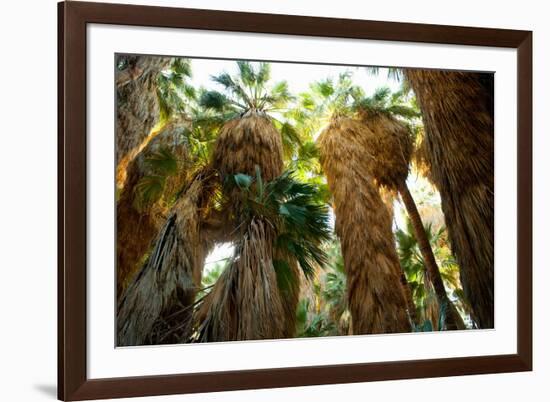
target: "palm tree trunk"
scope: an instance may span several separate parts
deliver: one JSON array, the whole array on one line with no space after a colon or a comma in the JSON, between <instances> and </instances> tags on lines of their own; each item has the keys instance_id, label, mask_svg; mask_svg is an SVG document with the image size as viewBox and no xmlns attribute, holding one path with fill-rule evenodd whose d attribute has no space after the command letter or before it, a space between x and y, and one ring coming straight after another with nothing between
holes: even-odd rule
<instances>
[{"instance_id":1,"label":"palm tree trunk","mask_svg":"<svg viewBox=\"0 0 550 402\"><path fill-rule=\"evenodd\" d=\"M445 306L445 325L447 330L465 329L464 323L454 304L448 299L445 287L436 261L415 202L411 194L405 181L403 181L398 189L402 199L408 212L423 259L427 275L435 290L440 306Z\"/></svg>"},{"instance_id":2,"label":"palm tree trunk","mask_svg":"<svg viewBox=\"0 0 550 402\"><path fill-rule=\"evenodd\" d=\"M359 141L365 129L361 123L345 118L337 118L332 121L319 137L318 141L321 165L325 173L334 201L336 220L336 232L340 238L346 275L347 297L352 319L352 334L394 333L411 331L410 319L407 312L408 308L400 278L401 272L391 227L391 217L364 162L364 153Z\"/></svg>"},{"instance_id":3,"label":"palm tree trunk","mask_svg":"<svg viewBox=\"0 0 550 402\"><path fill-rule=\"evenodd\" d=\"M117 294L119 298L138 268L141 259L146 253L151 242L159 230L159 224L151 210L138 211L135 205L135 187L144 175L144 156L155 146L152 140L163 132L153 129L160 119L160 112L157 94L157 78L160 71L168 65L172 58L159 57L120 55L118 61L125 67L116 71L117 110L116 129L116 184L120 194L117 203Z\"/></svg>"},{"instance_id":4,"label":"palm tree trunk","mask_svg":"<svg viewBox=\"0 0 550 402\"><path fill-rule=\"evenodd\" d=\"M116 132L117 187L122 188L126 180L126 170L128 165L145 146L156 133L151 130L160 121L160 109L157 94L157 79L159 72L171 62L172 58L145 56L120 56L126 64L125 68L116 72L117 107Z\"/></svg>"},{"instance_id":5,"label":"palm tree trunk","mask_svg":"<svg viewBox=\"0 0 550 402\"><path fill-rule=\"evenodd\" d=\"M139 263L141 259L149 250L150 244L159 231L159 227L152 211L152 210L141 211L136 207L135 198L135 189L143 175L142 170L139 166L141 157L137 156L129 165L127 171L128 173L126 183L120 194L116 207L116 240L117 244L116 251L117 262L116 266L117 280L117 296L120 297L130 282L133 276L139 268Z\"/></svg>"},{"instance_id":6,"label":"palm tree trunk","mask_svg":"<svg viewBox=\"0 0 550 402\"><path fill-rule=\"evenodd\" d=\"M146 158L163 147L170 147L173 153L179 160L187 159L187 150L185 144L177 144L176 138L187 123L179 120L168 123L127 166L126 182L120 193L117 203L116 225L117 235L117 294L119 298L138 269L143 257L151 248L151 244L164 222L165 216L165 207L161 206L163 200L169 199L177 193L181 188L187 172L183 168L166 182L159 200L150 204L138 206L137 188L139 183L146 175L151 174L146 163Z\"/></svg>"},{"instance_id":7,"label":"palm tree trunk","mask_svg":"<svg viewBox=\"0 0 550 402\"><path fill-rule=\"evenodd\" d=\"M420 323L417 314L417 310L413 298L411 287L406 278L405 273L402 269L400 275L400 279L403 290L407 303L410 321L416 328ZM379 187L379 191L382 199L386 207L392 221L394 220L393 205L396 195L394 191L388 191L384 188Z\"/></svg>"},{"instance_id":8,"label":"palm tree trunk","mask_svg":"<svg viewBox=\"0 0 550 402\"><path fill-rule=\"evenodd\" d=\"M283 337L288 338L295 338L297 318L296 313L300 297L301 283L301 275L299 265L296 259L291 256L285 255L278 251L275 255L275 259L279 260L284 259L288 264L290 269L289 272L289 277L287 280L286 286L279 286L284 312L284 332Z\"/></svg>"},{"instance_id":9,"label":"palm tree trunk","mask_svg":"<svg viewBox=\"0 0 550 402\"><path fill-rule=\"evenodd\" d=\"M444 214L453 252L459 265L462 286L473 313L472 318L480 328L493 328L494 322L494 159L493 79L489 74L468 73L432 70L406 69L405 75L416 95L422 114L425 130L425 146L430 177L440 192Z\"/></svg>"},{"instance_id":10,"label":"palm tree trunk","mask_svg":"<svg viewBox=\"0 0 550 402\"><path fill-rule=\"evenodd\" d=\"M416 306L414 302L411 289L409 284L404 273L405 272L401 272L400 280L407 303L410 320L412 325L416 326L420 325L417 314Z\"/></svg>"},{"instance_id":11,"label":"palm tree trunk","mask_svg":"<svg viewBox=\"0 0 550 402\"><path fill-rule=\"evenodd\" d=\"M192 308L197 291L200 287L204 261L213 243L202 230L203 212L214 190L212 183L217 177L210 172L206 171L197 174L182 196L177 201L156 239L155 244L148 259L123 293L118 304L117 325L117 346L124 346L186 342L192 326Z\"/></svg>"},{"instance_id":12,"label":"palm tree trunk","mask_svg":"<svg viewBox=\"0 0 550 402\"><path fill-rule=\"evenodd\" d=\"M235 255L230 264L224 271L197 310L195 319L199 342L206 342L275 339L285 337L285 312L284 301L278 287L276 273L273 264L274 251L273 247L275 232L272 226L260 219L253 219L242 232L236 247Z\"/></svg>"},{"instance_id":13,"label":"palm tree trunk","mask_svg":"<svg viewBox=\"0 0 550 402\"><path fill-rule=\"evenodd\" d=\"M251 255L261 254L269 260L263 261L261 266L253 268L254 272L249 272L242 262L237 262L226 270L206 299L197 315L199 321L203 320L201 336L207 340L243 340L250 339L291 338L295 335L296 311L299 297L300 279L296 258L287 257L293 279L291 288L280 294L279 289L273 288L272 278L273 262L277 257L270 242L256 242L256 247L264 247L265 250L251 250L247 242L246 248ZM218 134L213 155L213 165L220 173L222 180L228 175L242 173L255 176L257 166L264 181L270 181L281 175L283 168L283 149L281 135L269 117L263 113L251 110L242 116L226 122ZM224 212L234 220L228 223L231 232L240 225L239 219L241 212L239 189L224 195L227 200ZM254 297L251 302L234 302L242 299L242 295L253 293ZM273 305L269 313L258 310L268 304L270 297ZM268 293L254 292L252 287L271 289ZM207 317L218 316L225 322L215 323ZM238 292L229 287L231 283L240 285ZM231 314L244 321L235 324ZM266 272L255 272L261 268ZM253 326L251 320L258 320ZM258 228L259 223L252 226ZM241 278L248 279L237 282Z\"/></svg>"}]
</instances>

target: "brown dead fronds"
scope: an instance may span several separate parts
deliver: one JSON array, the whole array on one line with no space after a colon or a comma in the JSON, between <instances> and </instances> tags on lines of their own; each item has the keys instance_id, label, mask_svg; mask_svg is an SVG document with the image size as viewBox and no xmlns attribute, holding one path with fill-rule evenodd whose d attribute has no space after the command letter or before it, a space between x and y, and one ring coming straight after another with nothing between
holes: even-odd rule
<instances>
[{"instance_id":1,"label":"brown dead fronds","mask_svg":"<svg viewBox=\"0 0 550 402\"><path fill-rule=\"evenodd\" d=\"M250 111L241 117L229 121L221 129L216 142L213 158L213 164L220 172L223 177L228 174L241 173L256 176L256 166L260 167L262 178L266 181L270 181L281 174L283 167L282 157L283 153L281 135L276 129L268 116L260 111Z\"/></svg>"},{"instance_id":2,"label":"brown dead fronds","mask_svg":"<svg viewBox=\"0 0 550 402\"><path fill-rule=\"evenodd\" d=\"M333 196L336 219L336 231L340 239L347 278L347 290L348 304L351 311L353 334L404 332L412 331L407 310L407 304L401 283L401 271L393 237L390 214L379 193L373 177L368 169L368 161L364 152L365 148L361 141L368 129L361 123L350 118L335 117L322 132L318 140L321 163Z\"/></svg>"},{"instance_id":3,"label":"brown dead fronds","mask_svg":"<svg viewBox=\"0 0 550 402\"><path fill-rule=\"evenodd\" d=\"M196 339L200 342L269 339L281 338L285 336L285 326L283 301L278 287L276 274L273 262L274 251L273 246L275 232L269 223L260 219L252 219L246 228L242 231L242 236L236 245L235 255L210 292L204 299L196 314L197 332Z\"/></svg>"},{"instance_id":4,"label":"brown dead fronds","mask_svg":"<svg viewBox=\"0 0 550 402\"><path fill-rule=\"evenodd\" d=\"M433 70L407 69L405 75L416 95L422 114L425 130L425 159L430 169L430 178L435 184L441 195L443 209L453 251L459 264L464 292L471 305L476 323L482 328L492 328L494 312L493 287L494 275L494 141L492 77L487 74Z\"/></svg>"},{"instance_id":5,"label":"brown dead fronds","mask_svg":"<svg viewBox=\"0 0 550 402\"><path fill-rule=\"evenodd\" d=\"M209 201L216 186L217 174L206 169L196 176L177 201L156 239L154 247L143 266L120 298L117 320L117 345L122 346L182 342L187 340L191 326L192 306L201 281L202 270L207 253L212 246L212 241L201 232L201 223L208 208Z\"/></svg>"}]
</instances>

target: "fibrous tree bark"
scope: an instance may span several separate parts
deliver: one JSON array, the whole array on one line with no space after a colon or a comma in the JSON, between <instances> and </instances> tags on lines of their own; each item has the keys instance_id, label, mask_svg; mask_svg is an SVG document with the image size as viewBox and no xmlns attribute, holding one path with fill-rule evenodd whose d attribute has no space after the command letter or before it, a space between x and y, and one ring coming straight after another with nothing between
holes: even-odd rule
<instances>
[{"instance_id":1,"label":"fibrous tree bark","mask_svg":"<svg viewBox=\"0 0 550 402\"><path fill-rule=\"evenodd\" d=\"M445 329L450 330L463 330L465 327L463 320L455 306L448 298L444 284L428 238L421 218L413 198L405 182L399 186L399 192L409 215L424 263L428 278L433 287L439 303L445 315L444 317Z\"/></svg>"},{"instance_id":2,"label":"fibrous tree bark","mask_svg":"<svg viewBox=\"0 0 550 402\"><path fill-rule=\"evenodd\" d=\"M192 325L192 307L201 283L202 271L207 254L213 245L212 239L202 230L202 223L208 213L210 199L217 186L217 177L208 168L196 175L174 206L156 239L153 249L144 264L123 293L118 306L117 325L117 345L122 346L186 342L189 336Z\"/></svg>"},{"instance_id":3,"label":"fibrous tree bark","mask_svg":"<svg viewBox=\"0 0 550 402\"><path fill-rule=\"evenodd\" d=\"M116 173L117 187L122 188L126 180L126 169L128 165L156 134L152 129L160 122L160 108L157 93L157 81L159 73L169 65L172 59L165 57L126 55L119 55L117 60L116 79L116 98L117 106L116 111L117 115L116 122L116 163L117 169Z\"/></svg>"},{"instance_id":4,"label":"fibrous tree bark","mask_svg":"<svg viewBox=\"0 0 550 402\"><path fill-rule=\"evenodd\" d=\"M167 200L171 199L180 189L186 178L187 172L183 165L187 157L187 150L185 144L178 138L187 123L180 120L176 120L165 125L155 138L146 145L127 166L127 176L125 186L121 189L117 202L117 293L119 297L137 270L142 259L150 250L152 241L158 233L166 217ZM147 159L166 148L176 158L177 170L173 175L158 183L161 187L159 198L148 202L141 202L139 188L144 179L155 174L148 165Z\"/></svg>"},{"instance_id":5,"label":"fibrous tree bark","mask_svg":"<svg viewBox=\"0 0 550 402\"><path fill-rule=\"evenodd\" d=\"M492 328L494 323L494 156L493 89L493 77L478 73L407 69L405 75L415 93L421 110L425 128L424 148L431 179L441 194L442 206L453 252L460 268L460 276L465 295L471 306L475 323L481 328Z\"/></svg>"},{"instance_id":6,"label":"fibrous tree bark","mask_svg":"<svg viewBox=\"0 0 550 402\"><path fill-rule=\"evenodd\" d=\"M273 262L280 257L273 244L277 235L269 224L260 219L245 222L241 221L241 208L239 190L235 189L224 194L225 202L226 224L230 226L229 232L238 233L236 243L237 253L232 262L225 270L198 310L196 321L199 325L199 339L205 341L259 339L292 337L295 331L296 311L300 285L300 280L295 259L286 258L292 273L291 286L283 291L277 286L277 279ZM223 181L230 175L243 174L255 177L258 169L262 179L268 182L281 175L283 168L283 151L281 135L276 129L268 116L260 111L251 109L239 117L228 121L221 129L216 142L213 154L213 165L220 173Z\"/></svg>"},{"instance_id":7,"label":"fibrous tree bark","mask_svg":"<svg viewBox=\"0 0 550 402\"><path fill-rule=\"evenodd\" d=\"M415 237L418 243L423 260L426 274L434 289L440 306L444 306L444 320L446 329L465 329L464 323L454 304L448 298L434 254L425 231L423 223L415 202L409 190L406 180L408 175L413 146L410 130L407 126L389 113L364 110L360 114L361 121L369 128L363 132L362 142L368 161L367 165L370 172L374 177L377 183L384 189L399 193L412 223Z\"/></svg>"},{"instance_id":8,"label":"fibrous tree bark","mask_svg":"<svg viewBox=\"0 0 550 402\"><path fill-rule=\"evenodd\" d=\"M412 331L406 298L401 283L401 270L393 239L391 216L377 188L373 177L367 168L361 138L367 128L359 122L349 118L336 116L331 121L318 138L321 164L326 176L333 197L336 219L336 232L340 239L346 274L348 303L352 318L352 330L354 334L393 333Z\"/></svg>"},{"instance_id":9,"label":"fibrous tree bark","mask_svg":"<svg viewBox=\"0 0 550 402\"><path fill-rule=\"evenodd\" d=\"M275 232L270 224L260 219L252 219L242 231L236 244L235 255L210 292L205 298L196 314L198 341L205 342L246 340L275 339L285 337L285 314L284 301L278 287L276 274L273 262Z\"/></svg>"}]
</instances>

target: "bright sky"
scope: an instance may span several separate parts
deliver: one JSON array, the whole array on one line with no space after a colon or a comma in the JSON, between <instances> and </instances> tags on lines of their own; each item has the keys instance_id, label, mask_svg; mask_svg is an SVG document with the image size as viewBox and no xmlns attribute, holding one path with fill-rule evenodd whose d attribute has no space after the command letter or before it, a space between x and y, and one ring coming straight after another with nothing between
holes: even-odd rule
<instances>
[{"instance_id":1,"label":"bright sky","mask_svg":"<svg viewBox=\"0 0 550 402\"><path fill-rule=\"evenodd\" d=\"M377 76L369 74L364 67L358 67L289 63L281 63L271 62L271 78L274 83L285 80L288 82L290 93L297 94L307 91L311 83L317 81L330 77L337 78L339 74L348 71L352 72L355 83L363 88L368 96L371 94L379 87L388 86L394 91L399 89L400 83L387 78L387 69L381 69ZM196 87L202 86L213 89L222 89L209 78L213 75L217 75L222 72L237 73L237 67L234 61L207 59L191 59L192 71L193 75L190 81Z\"/></svg>"}]
</instances>

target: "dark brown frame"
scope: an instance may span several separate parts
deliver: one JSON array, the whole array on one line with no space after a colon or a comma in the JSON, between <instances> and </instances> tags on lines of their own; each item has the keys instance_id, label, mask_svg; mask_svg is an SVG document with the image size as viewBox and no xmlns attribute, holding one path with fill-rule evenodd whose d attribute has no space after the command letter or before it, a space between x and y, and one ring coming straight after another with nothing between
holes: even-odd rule
<instances>
[{"instance_id":1,"label":"dark brown frame","mask_svg":"<svg viewBox=\"0 0 550 402\"><path fill-rule=\"evenodd\" d=\"M526 31L403 23L187 9L95 3L72 2L58 3L58 398L62 400L77 400L295 386L508 372L532 371L532 32ZM518 235L517 298L518 302L517 353L506 355L321 366L120 378L88 379L86 372L86 78L86 27L88 23L112 24L314 36L500 47L517 49L518 97L518 143L517 147L518 163Z\"/></svg>"}]
</instances>

